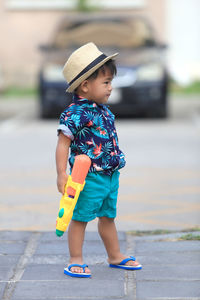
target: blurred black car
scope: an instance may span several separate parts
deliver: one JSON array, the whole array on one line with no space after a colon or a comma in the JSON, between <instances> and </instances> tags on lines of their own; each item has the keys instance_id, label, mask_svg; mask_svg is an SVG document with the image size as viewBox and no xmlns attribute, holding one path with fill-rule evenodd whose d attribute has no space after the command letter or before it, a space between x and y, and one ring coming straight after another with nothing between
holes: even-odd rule
<instances>
[{"instance_id":1,"label":"blurred black car","mask_svg":"<svg viewBox=\"0 0 200 300\"><path fill-rule=\"evenodd\" d=\"M59 117L60 113L70 104L72 98L71 94L65 92L67 85L62 74L62 69L65 62L69 56L75 49L88 42L92 41L104 52L108 55L115 52L119 52L117 59L118 72L113 81L113 90L108 102L113 113L118 117L136 116L159 117L167 117L167 105L168 77L164 62L165 46L161 44L156 40L154 32L147 20L141 17L135 17L103 15L78 15L78 17L71 19L63 19L55 31L51 42L47 45L39 46L44 55L39 78L39 85L40 107L41 117L46 118Z\"/></svg>"}]
</instances>

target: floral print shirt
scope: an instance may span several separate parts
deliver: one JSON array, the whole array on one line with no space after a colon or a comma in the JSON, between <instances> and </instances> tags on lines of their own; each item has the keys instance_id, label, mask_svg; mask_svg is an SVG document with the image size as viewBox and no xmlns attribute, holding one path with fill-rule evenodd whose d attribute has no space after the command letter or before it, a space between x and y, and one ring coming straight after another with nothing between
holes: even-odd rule
<instances>
[{"instance_id":1,"label":"floral print shirt","mask_svg":"<svg viewBox=\"0 0 200 300\"><path fill-rule=\"evenodd\" d=\"M125 157L123 153L119 148L117 133L115 128L114 121L115 117L106 105L96 103L90 100L74 95L72 103L68 107L60 116L60 123L58 128L58 132L62 131L62 133L71 139L71 154L69 160L70 166L73 166L75 156L81 154L85 154L89 156L92 162L89 172L102 171L104 174L111 175L115 169L119 169L125 166Z\"/></svg>"}]
</instances>

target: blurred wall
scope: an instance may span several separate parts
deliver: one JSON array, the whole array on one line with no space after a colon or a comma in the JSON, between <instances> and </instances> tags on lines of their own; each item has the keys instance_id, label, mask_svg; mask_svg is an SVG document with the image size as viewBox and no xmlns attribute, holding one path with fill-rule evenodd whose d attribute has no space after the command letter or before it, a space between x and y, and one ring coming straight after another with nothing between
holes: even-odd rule
<instances>
[{"instance_id":1,"label":"blurred wall","mask_svg":"<svg viewBox=\"0 0 200 300\"><path fill-rule=\"evenodd\" d=\"M199 18L200 10L200 0L167 0L166 5L166 26L167 40L170 46L168 52L168 64L170 72L175 79L180 83L184 85L189 83L194 80L200 80L200 16Z\"/></svg>"},{"instance_id":2,"label":"blurred wall","mask_svg":"<svg viewBox=\"0 0 200 300\"><path fill-rule=\"evenodd\" d=\"M24 10L10 8L5 4L8 0L0 1L0 77L2 73L4 87L11 85L24 86L34 86L37 81L37 76L42 57L38 49L38 45L47 43L50 39L55 28L61 17L68 14L73 15L73 11L62 9L47 9L37 10L32 8ZM125 8L120 10L121 13L129 13L147 15L150 19L160 40L165 41L165 0L140 0L145 4L140 7L129 9ZM113 9L110 12L115 13Z\"/></svg>"},{"instance_id":3,"label":"blurred wall","mask_svg":"<svg viewBox=\"0 0 200 300\"><path fill-rule=\"evenodd\" d=\"M0 34L1 38L0 55L0 68L3 78L4 85L25 85L32 86L36 81L36 76L40 62L41 56L38 50L38 45L42 43L46 43L49 39L54 28L58 20L63 14L63 12L49 11L17 11L6 9L2 0L0 3Z\"/></svg>"}]
</instances>

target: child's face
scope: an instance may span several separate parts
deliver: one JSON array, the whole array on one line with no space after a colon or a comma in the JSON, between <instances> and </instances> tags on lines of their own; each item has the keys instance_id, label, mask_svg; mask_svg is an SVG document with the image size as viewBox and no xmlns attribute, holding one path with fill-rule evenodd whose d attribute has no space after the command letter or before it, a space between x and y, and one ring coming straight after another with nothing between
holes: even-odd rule
<instances>
[{"instance_id":1,"label":"child's face","mask_svg":"<svg viewBox=\"0 0 200 300\"><path fill-rule=\"evenodd\" d=\"M105 73L104 73L101 71L99 71L99 73L96 79L92 79L88 80L88 93L87 98L88 100L92 100L97 103L100 104L102 104L107 103L107 102L112 90L112 85L111 85L113 77L109 69L107 68L105 68Z\"/></svg>"}]
</instances>

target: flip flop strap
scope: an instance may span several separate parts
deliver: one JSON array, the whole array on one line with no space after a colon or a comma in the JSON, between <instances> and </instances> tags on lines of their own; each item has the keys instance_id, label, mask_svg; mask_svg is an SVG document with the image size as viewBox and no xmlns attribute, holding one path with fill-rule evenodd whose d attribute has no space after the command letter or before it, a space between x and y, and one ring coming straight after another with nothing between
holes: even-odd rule
<instances>
[{"instance_id":1,"label":"flip flop strap","mask_svg":"<svg viewBox=\"0 0 200 300\"><path fill-rule=\"evenodd\" d=\"M70 271L72 267L79 267L83 269L83 273L85 273L85 268L89 266L85 264L82 265L78 264L72 264L68 266L68 270Z\"/></svg>"},{"instance_id":2,"label":"flip flop strap","mask_svg":"<svg viewBox=\"0 0 200 300\"><path fill-rule=\"evenodd\" d=\"M129 261L134 261L137 259L135 257L131 256L130 257L123 260L119 265L124 265Z\"/></svg>"}]
</instances>

